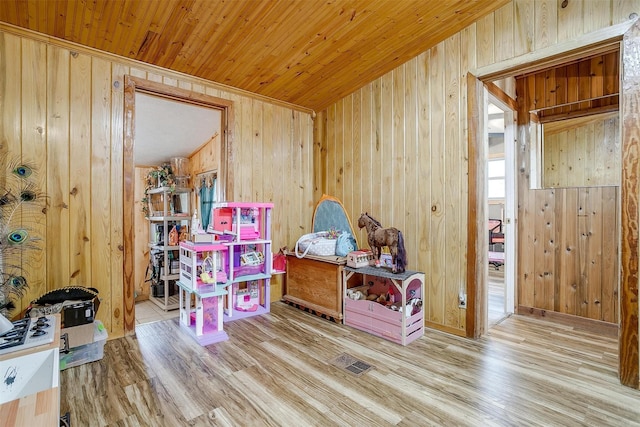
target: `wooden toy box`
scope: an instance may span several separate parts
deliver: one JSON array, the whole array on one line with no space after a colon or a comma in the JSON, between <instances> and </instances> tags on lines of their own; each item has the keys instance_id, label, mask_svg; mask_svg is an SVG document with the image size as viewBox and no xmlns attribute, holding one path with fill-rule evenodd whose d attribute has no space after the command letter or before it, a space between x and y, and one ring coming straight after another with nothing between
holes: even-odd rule
<instances>
[{"instance_id":1,"label":"wooden toy box","mask_svg":"<svg viewBox=\"0 0 640 427\"><path fill-rule=\"evenodd\" d=\"M367 267L355 268L346 266L343 271L344 295L344 324L405 346L424 335L424 312L422 303L415 308L411 305L410 301L423 301L424 295L424 273L412 271L396 274L385 268ZM364 299L352 299L347 296L351 293L358 290L365 294L387 295L394 300L382 304L378 302ZM362 286L351 286L358 280L352 281L354 277L362 276ZM388 307L395 304L396 310Z\"/></svg>"},{"instance_id":2,"label":"wooden toy box","mask_svg":"<svg viewBox=\"0 0 640 427\"><path fill-rule=\"evenodd\" d=\"M327 317L331 320L341 322L343 317L342 288L342 270L346 263L346 257L332 256L328 257L308 255L299 260L294 254L287 254L286 289L283 301L314 311L318 314Z\"/></svg>"},{"instance_id":3,"label":"wooden toy box","mask_svg":"<svg viewBox=\"0 0 640 427\"><path fill-rule=\"evenodd\" d=\"M406 317L406 324L405 345L422 336L423 332L424 319L422 310L415 314L407 318L404 312L394 311L376 302L364 300L352 300L347 298L345 301L345 324L394 342L398 344L403 344L403 330L402 317Z\"/></svg>"}]
</instances>

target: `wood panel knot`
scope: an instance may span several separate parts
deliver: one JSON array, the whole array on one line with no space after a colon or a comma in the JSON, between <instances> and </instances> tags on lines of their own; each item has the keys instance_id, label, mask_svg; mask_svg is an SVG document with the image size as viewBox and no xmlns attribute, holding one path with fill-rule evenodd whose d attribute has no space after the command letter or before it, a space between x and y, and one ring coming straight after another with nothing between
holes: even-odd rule
<instances>
[{"instance_id":1,"label":"wood panel knot","mask_svg":"<svg viewBox=\"0 0 640 427\"><path fill-rule=\"evenodd\" d=\"M71 190L70 195L74 196L78 194L78 189L75 187Z\"/></svg>"}]
</instances>

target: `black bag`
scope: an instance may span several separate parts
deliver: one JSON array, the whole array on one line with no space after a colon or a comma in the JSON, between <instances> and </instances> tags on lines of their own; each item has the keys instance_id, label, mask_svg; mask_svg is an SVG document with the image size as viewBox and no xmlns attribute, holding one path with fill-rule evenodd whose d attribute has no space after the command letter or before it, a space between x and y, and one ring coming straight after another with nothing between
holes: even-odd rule
<instances>
[{"instance_id":1,"label":"black bag","mask_svg":"<svg viewBox=\"0 0 640 427\"><path fill-rule=\"evenodd\" d=\"M32 301L25 314L28 317L37 317L59 313L61 313L63 327L70 327L93 322L99 307L100 301L98 297L98 290L94 288L88 288L80 286L70 286L53 290Z\"/></svg>"}]
</instances>

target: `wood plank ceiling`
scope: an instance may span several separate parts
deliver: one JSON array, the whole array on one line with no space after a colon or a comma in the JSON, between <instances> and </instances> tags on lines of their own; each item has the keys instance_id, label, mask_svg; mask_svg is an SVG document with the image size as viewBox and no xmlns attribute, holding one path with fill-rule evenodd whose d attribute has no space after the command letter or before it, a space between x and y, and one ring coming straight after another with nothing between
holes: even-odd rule
<instances>
[{"instance_id":1,"label":"wood plank ceiling","mask_svg":"<svg viewBox=\"0 0 640 427\"><path fill-rule=\"evenodd\" d=\"M0 21L94 48L206 79L314 110L319 111L403 63L510 1L506 0L172 0L86 0L42 1L4 0L0 3Z\"/></svg>"}]
</instances>

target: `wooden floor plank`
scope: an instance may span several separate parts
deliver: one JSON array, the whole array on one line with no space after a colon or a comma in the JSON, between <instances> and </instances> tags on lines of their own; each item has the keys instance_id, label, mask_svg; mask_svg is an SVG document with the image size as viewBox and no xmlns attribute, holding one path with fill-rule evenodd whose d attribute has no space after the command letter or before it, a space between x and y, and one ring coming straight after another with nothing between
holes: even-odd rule
<instances>
[{"instance_id":1,"label":"wooden floor plank","mask_svg":"<svg viewBox=\"0 0 640 427\"><path fill-rule=\"evenodd\" d=\"M404 347L304 312L276 301L267 315L225 323L230 340L203 348L181 331L177 318L136 326L136 336L107 341L103 360L61 371L61 411L71 411L72 425L93 426L404 426L429 425L494 426L527 425L534 426L565 425L640 426L640 392L620 385L617 376L617 339L531 317L510 316L493 327L487 337L471 340L428 329L423 337ZM374 367L358 377L329 362L343 352Z\"/></svg>"}]
</instances>

